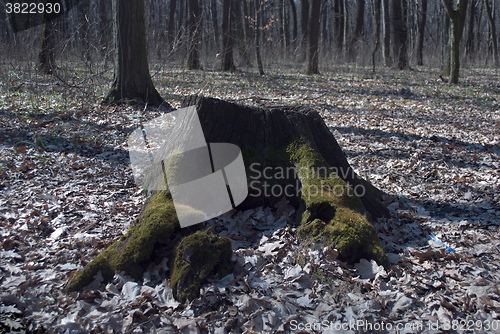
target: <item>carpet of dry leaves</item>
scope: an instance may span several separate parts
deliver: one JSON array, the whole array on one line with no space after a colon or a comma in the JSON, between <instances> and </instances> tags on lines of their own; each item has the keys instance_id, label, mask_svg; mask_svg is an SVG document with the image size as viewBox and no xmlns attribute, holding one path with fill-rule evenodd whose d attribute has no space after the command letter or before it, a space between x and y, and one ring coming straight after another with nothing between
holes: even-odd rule
<instances>
[{"instance_id":1,"label":"carpet of dry leaves","mask_svg":"<svg viewBox=\"0 0 500 334\"><path fill-rule=\"evenodd\" d=\"M201 94L258 106L309 105L321 114L357 172L387 193L384 200L393 216L373 223L394 267L390 271L364 260L352 267L337 260L335 250L300 246L295 239L295 229L286 223L295 210L284 202L275 207L228 213L206 223L233 240L235 272L222 279L212 279L202 288L201 297L184 306L174 300L168 284L168 259L149 267L140 283L118 272L111 283L103 284L99 276L85 292L68 295L62 291L70 275L124 233L140 211L146 195L135 186L129 165L126 140L141 120L151 119L166 110L100 106L99 99L110 78L93 78L84 86L50 78L9 71L0 83L0 331L46 330L51 333L290 333L343 333L376 332L385 333L500 332L500 237L500 84L497 71L464 70L460 86L444 85L433 70L423 68L409 72L378 72L375 76L364 70L340 68L313 78L294 73L274 72L263 77L248 73L192 72L176 69L154 76L159 91L173 107L178 107L183 95ZM431 238L432 234L448 248Z\"/></svg>"}]
</instances>

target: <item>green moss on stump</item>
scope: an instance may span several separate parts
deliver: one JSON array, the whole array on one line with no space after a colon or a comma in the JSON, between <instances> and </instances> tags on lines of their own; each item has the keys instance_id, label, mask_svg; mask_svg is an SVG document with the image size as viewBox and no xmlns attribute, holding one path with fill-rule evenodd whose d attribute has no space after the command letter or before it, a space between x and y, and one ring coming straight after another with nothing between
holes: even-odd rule
<instances>
[{"instance_id":1,"label":"green moss on stump","mask_svg":"<svg viewBox=\"0 0 500 334\"><path fill-rule=\"evenodd\" d=\"M231 243L229 239L225 237L217 237L210 228L205 231L198 231L182 239L180 243L176 246L170 280L174 295L179 301L183 302L197 297L201 286L212 272L216 272L221 277L231 273L233 268L231 260L232 252Z\"/></svg>"},{"instance_id":2,"label":"green moss on stump","mask_svg":"<svg viewBox=\"0 0 500 334\"><path fill-rule=\"evenodd\" d=\"M387 268L391 265L372 226L363 215L364 209L362 202L350 185L334 173L330 172L328 164L324 160L316 151L304 144L294 142L288 149L291 159L297 163L299 167L298 175L302 183L302 199L305 203L305 210L301 215L300 221L301 225L298 230L298 237L303 240L311 240L334 246L339 252L339 259L349 263L359 262L360 258L372 259Z\"/></svg>"},{"instance_id":3,"label":"green moss on stump","mask_svg":"<svg viewBox=\"0 0 500 334\"><path fill-rule=\"evenodd\" d=\"M115 271L123 271L136 279L140 279L143 272L141 263L149 259L152 254L156 244L165 244L170 241L172 235L179 226L175 209L172 200L166 192L160 191L153 196L147 205L144 211L129 229L127 233L100 254L82 270L76 273L66 287L67 291L76 291L81 289L91 283L97 273L101 270L104 280L109 281L113 276Z\"/></svg>"},{"instance_id":4,"label":"green moss on stump","mask_svg":"<svg viewBox=\"0 0 500 334\"><path fill-rule=\"evenodd\" d=\"M310 223L299 227L297 234L301 240L311 240L334 246L339 252L339 260L350 263L356 263L362 258L375 260L378 264L382 265L386 268L390 268L390 263L371 224L359 213L347 208L337 208L334 218L328 222L318 219L316 219Z\"/></svg>"}]
</instances>

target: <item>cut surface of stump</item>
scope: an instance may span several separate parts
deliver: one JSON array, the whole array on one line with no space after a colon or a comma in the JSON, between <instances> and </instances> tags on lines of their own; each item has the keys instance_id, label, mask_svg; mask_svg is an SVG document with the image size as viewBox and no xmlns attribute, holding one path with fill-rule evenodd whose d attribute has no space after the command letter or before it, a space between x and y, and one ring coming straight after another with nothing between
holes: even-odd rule
<instances>
[{"instance_id":1,"label":"cut surface of stump","mask_svg":"<svg viewBox=\"0 0 500 334\"><path fill-rule=\"evenodd\" d=\"M326 246L337 249L339 260L354 264L362 258L376 261L387 268L390 264L370 221L390 214L380 200L382 192L360 177L353 171L340 147L319 114L312 109L299 107L284 107L267 109L243 106L212 98L189 96L182 102L182 107L195 106L207 143L230 143L238 146L243 153L249 196L236 208L241 210L265 206L273 206L286 199L297 209L295 222L298 226L297 237L306 245L311 242L319 242ZM147 202L143 211L126 234L75 275L66 288L75 291L90 283L97 272L101 271L105 280L110 280L115 270L124 271L139 280L155 245L170 243L173 250L170 255L170 280L176 299L183 301L193 299L198 295L200 286L211 273L224 274L230 273L231 248L229 239L216 236L211 230L196 232L181 239L173 237L186 229L180 229L175 209L169 191L159 191Z\"/></svg>"}]
</instances>

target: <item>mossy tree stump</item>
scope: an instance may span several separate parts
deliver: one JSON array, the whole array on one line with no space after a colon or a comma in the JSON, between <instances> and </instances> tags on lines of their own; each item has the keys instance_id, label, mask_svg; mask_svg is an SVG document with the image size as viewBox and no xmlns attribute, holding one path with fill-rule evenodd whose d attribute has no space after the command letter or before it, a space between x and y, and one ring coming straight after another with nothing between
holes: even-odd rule
<instances>
[{"instance_id":1,"label":"mossy tree stump","mask_svg":"<svg viewBox=\"0 0 500 334\"><path fill-rule=\"evenodd\" d=\"M297 208L296 222L299 226L298 237L305 242L318 241L338 249L339 259L351 263L358 262L361 258L372 259L388 268L389 261L369 220L390 215L380 200L382 192L358 176L351 168L340 147L318 113L308 108L288 107L266 109L243 106L211 98L191 96L183 100L182 107L195 105L207 143L231 143L239 146L243 154L249 190L248 198L237 207L245 209L266 205L271 206L286 198ZM101 270L105 279L109 279L115 270L122 270L139 279L156 243L178 243L171 255L171 283L176 298L183 301L194 298L199 292L200 286L212 271L225 275L232 270L230 265L231 251L229 239L216 236L212 231L198 231L177 242L173 235L187 229L180 229L174 207L168 192L158 192L147 202L143 212L130 229L121 239L104 251L81 271L76 274L68 286L68 290L78 290L90 283L94 275Z\"/></svg>"}]
</instances>

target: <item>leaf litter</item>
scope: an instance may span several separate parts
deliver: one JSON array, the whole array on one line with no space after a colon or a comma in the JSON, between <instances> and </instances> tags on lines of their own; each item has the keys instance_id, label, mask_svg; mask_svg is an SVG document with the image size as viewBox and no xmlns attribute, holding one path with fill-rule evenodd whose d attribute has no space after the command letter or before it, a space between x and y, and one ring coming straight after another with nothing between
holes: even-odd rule
<instances>
[{"instance_id":1,"label":"leaf litter","mask_svg":"<svg viewBox=\"0 0 500 334\"><path fill-rule=\"evenodd\" d=\"M249 333L290 333L297 324L316 324L308 332L335 333L342 324L353 322L404 324L409 332L425 332L429 323L450 324L457 320L466 325L461 332L489 332L485 324L500 325L499 272L500 179L499 166L500 122L499 92L482 88L481 74L470 72L466 80L474 88L471 93L463 86L452 88L423 80L428 72L404 79L385 72L376 78L360 74L327 74L313 79L299 75L282 77L280 73L264 78L247 75L223 75L216 73L200 87L173 86L162 90L164 96L180 96L194 93L241 101L249 105L270 106L288 104L307 104L319 111L357 172L388 194L383 201L391 211L392 218L378 220L374 225L393 266L388 272L373 261L362 260L352 267L340 262L335 248L316 245L300 246L295 237L296 229L288 224L295 211L284 198L276 207L226 213L205 223L232 240L235 268L232 274L220 279L212 278L201 289L200 297L183 306L174 299L168 280L168 259L149 267L140 283L117 272L112 282L104 284L99 274L85 291L68 295L63 292L64 285L75 270L80 269L125 232L141 209L146 196L134 184L128 161L126 139L142 117L151 119L161 114L162 110L149 109L147 113L128 107L103 107L97 104L66 103L67 110L58 113L40 104L38 113L18 112L31 108L18 101L15 108L5 108L16 99L2 91L0 123L0 244L0 323L14 331L43 329L55 333L105 332L210 333L244 332ZM197 78L199 73L182 71L182 76ZM227 84L236 85L237 90L227 91Z\"/></svg>"}]
</instances>

